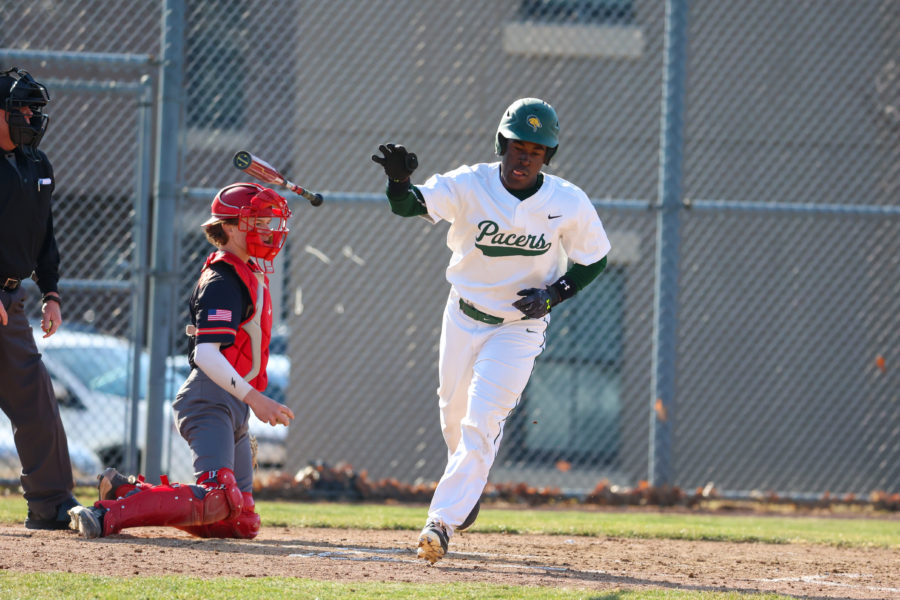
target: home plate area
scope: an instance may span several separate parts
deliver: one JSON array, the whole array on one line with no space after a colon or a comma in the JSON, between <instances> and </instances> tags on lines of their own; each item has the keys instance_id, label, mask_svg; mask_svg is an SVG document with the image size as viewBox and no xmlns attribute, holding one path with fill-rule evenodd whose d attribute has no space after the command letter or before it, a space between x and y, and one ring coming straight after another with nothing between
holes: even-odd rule
<instances>
[{"instance_id":1,"label":"home plate area","mask_svg":"<svg viewBox=\"0 0 900 600\"><path fill-rule=\"evenodd\" d=\"M324 551L317 548L308 547L304 549L303 544L294 546L300 551L289 554L288 558L322 558L334 560L341 560L365 562L391 562L424 565L424 561L416 557L416 548L399 548L339 547ZM491 568L520 570L522 569L551 572L569 572L575 570L567 567L540 564L540 557L532 555L495 554L480 552L458 552L448 551L442 564L449 565L449 561L468 560L491 561ZM604 574L600 570L580 570L581 573L589 573ZM503 563L503 560L522 561L518 562ZM534 562L539 564L523 564L527 562Z\"/></svg>"}]
</instances>

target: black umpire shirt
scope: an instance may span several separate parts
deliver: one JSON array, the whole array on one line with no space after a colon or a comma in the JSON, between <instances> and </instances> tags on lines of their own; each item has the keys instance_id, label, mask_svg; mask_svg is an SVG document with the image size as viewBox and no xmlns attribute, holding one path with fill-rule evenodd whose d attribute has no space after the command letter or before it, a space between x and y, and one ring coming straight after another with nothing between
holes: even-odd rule
<instances>
[{"instance_id":1,"label":"black umpire shirt","mask_svg":"<svg viewBox=\"0 0 900 600\"><path fill-rule=\"evenodd\" d=\"M18 148L12 152L0 151L0 286L8 278L25 279L34 272L42 294L57 290L59 275L59 254L53 230L51 207L51 197L55 183L51 164L43 152L36 151L37 160L27 156Z\"/></svg>"}]
</instances>

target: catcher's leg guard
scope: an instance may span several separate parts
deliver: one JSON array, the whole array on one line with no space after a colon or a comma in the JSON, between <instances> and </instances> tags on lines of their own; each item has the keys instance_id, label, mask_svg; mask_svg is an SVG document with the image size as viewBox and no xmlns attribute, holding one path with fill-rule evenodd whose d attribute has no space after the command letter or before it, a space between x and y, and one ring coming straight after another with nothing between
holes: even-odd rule
<instances>
[{"instance_id":1,"label":"catcher's leg guard","mask_svg":"<svg viewBox=\"0 0 900 600\"><path fill-rule=\"evenodd\" d=\"M203 474L196 485L169 484L168 479L163 475L161 485L155 486L146 484L137 487L128 495L111 500L100 500L94 506L104 510L102 517L102 536L114 534L125 528L140 526L172 526L176 527L207 524L235 517L240 513L243 505L243 496L230 469L222 469Z\"/></svg>"},{"instance_id":2,"label":"catcher's leg guard","mask_svg":"<svg viewBox=\"0 0 900 600\"><path fill-rule=\"evenodd\" d=\"M260 526L260 517L255 511L255 505L251 492L243 492L243 507L239 515L233 518L215 522L210 524L191 526L182 526L178 528L199 537L210 538L233 538L252 539L257 536Z\"/></svg>"}]
</instances>

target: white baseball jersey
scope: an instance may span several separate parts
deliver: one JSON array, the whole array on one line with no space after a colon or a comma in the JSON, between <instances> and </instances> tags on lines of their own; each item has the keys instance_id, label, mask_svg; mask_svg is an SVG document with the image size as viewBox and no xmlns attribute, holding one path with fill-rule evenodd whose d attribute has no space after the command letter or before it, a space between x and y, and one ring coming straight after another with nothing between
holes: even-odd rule
<instances>
[{"instance_id":1,"label":"white baseball jersey","mask_svg":"<svg viewBox=\"0 0 900 600\"><path fill-rule=\"evenodd\" d=\"M554 282L562 275L560 253L579 264L588 265L600 260L610 251L610 243L596 211L585 193L576 186L559 177L546 174L539 190L529 198L520 200L507 191L500 180L500 162L464 166L441 175L434 175L418 188L424 198L431 222L445 220L451 224L446 243L453 253L445 275L461 297L482 311L505 320L521 319L524 315L511 304L520 297L516 293L525 288L542 288Z\"/></svg>"}]
</instances>

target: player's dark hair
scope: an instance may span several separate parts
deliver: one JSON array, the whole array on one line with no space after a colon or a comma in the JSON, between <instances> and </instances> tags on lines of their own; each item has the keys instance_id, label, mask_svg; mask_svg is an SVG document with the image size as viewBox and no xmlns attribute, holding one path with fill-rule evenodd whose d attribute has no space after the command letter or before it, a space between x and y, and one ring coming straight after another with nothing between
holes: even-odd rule
<instances>
[{"instance_id":1,"label":"player's dark hair","mask_svg":"<svg viewBox=\"0 0 900 600\"><path fill-rule=\"evenodd\" d=\"M223 219L205 227L204 229L207 240L212 244L218 247L222 247L228 243L229 237L222 226L225 222L232 225L237 225L240 219L236 217L235 218Z\"/></svg>"}]
</instances>

